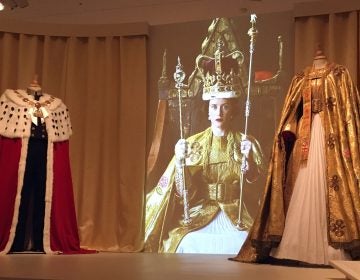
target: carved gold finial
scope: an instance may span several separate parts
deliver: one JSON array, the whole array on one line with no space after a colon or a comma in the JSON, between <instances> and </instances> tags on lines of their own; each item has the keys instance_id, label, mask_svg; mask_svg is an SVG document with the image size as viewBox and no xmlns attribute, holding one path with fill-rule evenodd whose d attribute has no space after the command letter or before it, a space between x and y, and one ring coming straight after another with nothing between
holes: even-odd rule
<instances>
[{"instance_id":1,"label":"carved gold finial","mask_svg":"<svg viewBox=\"0 0 360 280\"><path fill-rule=\"evenodd\" d=\"M250 53L253 53L254 49L255 40L258 33L258 29L257 31L255 24L256 24L256 18L257 18L256 14L251 14L250 19L251 27L248 31L248 35L250 36Z\"/></svg>"},{"instance_id":2,"label":"carved gold finial","mask_svg":"<svg viewBox=\"0 0 360 280\"><path fill-rule=\"evenodd\" d=\"M163 55L162 71L162 73L161 77L163 78L167 77L167 64L166 66L167 62L167 49L165 49Z\"/></svg>"}]
</instances>

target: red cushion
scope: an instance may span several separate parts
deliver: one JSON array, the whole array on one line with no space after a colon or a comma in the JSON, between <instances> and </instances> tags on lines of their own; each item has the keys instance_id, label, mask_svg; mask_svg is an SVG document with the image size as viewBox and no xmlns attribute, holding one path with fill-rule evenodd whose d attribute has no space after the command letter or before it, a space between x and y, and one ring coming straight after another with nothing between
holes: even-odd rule
<instances>
[{"instance_id":1,"label":"red cushion","mask_svg":"<svg viewBox=\"0 0 360 280\"><path fill-rule=\"evenodd\" d=\"M266 80L271 78L275 75L270 71L260 70L262 71L255 71L255 81L256 81Z\"/></svg>"}]
</instances>

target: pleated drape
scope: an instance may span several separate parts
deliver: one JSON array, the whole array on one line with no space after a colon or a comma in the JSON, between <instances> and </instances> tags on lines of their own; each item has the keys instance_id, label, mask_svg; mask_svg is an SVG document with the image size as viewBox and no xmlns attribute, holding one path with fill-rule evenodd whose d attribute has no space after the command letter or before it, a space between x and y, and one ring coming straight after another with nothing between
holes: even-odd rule
<instances>
[{"instance_id":1,"label":"pleated drape","mask_svg":"<svg viewBox=\"0 0 360 280\"><path fill-rule=\"evenodd\" d=\"M341 64L347 67L355 83L359 86L360 79L359 68L360 59L359 50L360 37L359 30L359 11L350 11L348 12L336 13L299 17L295 18L295 71L297 72L312 64L312 59L319 45L330 62Z\"/></svg>"},{"instance_id":2,"label":"pleated drape","mask_svg":"<svg viewBox=\"0 0 360 280\"><path fill-rule=\"evenodd\" d=\"M31 35L6 32L1 32L0 37L0 88L3 92L7 88L27 88L34 75L38 74L43 91L62 99L69 109L74 133L70 140L71 161L79 231L82 246L104 251L127 252L140 251L143 245L143 219L145 167L146 157L146 123L147 51L146 36L69 37L59 36Z\"/></svg>"}]
</instances>

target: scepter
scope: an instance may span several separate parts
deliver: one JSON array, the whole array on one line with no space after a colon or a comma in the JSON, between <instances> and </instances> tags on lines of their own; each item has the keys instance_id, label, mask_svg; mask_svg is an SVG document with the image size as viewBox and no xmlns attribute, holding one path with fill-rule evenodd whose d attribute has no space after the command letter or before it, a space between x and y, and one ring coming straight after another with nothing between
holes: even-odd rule
<instances>
[{"instance_id":1,"label":"scepter","mask_svg":"<svg viewBox=\"0 0 360 280\"><path fill-rule=\"evenodd\" d=\"M248 123L248 119L250 114L250 94L251 88L252 66L253 56L255 45L255 38L258 32L255 26L256 20L256 14L251 14L250 21L252 27L248 30L248 34L250 37L250 44L249 51L250 55L249 62L249 73L248 77L247 96L245 104L245 126L242 138L242 140L245 140L247 136ZM243 195L244 173L243 168L246 164L246 157L244 154L242 157L240 175L240 188L239 205L239 209L237 225L238 229L244 230L246 227L242 220L243 204L242 206Z\"/></svg>"},{"instance_id":2,"label":"scepter","mask_svg":"<svg viewBox=\"0 0 360 280\"><path fill-rule=\"evenodd\" d=\"M180 136L181 139L184 139L183 127L182 116L182 100L181 91L183 86L184 86L183 82L185 78L185 73L182 68L181 61L180 63L180 59L178 56L178 63L176 67L176 70L174 74L174 79L176 83L175 86L177 88L178 92L178 100L179 114ZM188 195L188 191L186 187L185 176L185 163L186 165L185 159L181 159L181 172L179 175L179 183L181 187L183 196L183 205L184 215L183 224L188 226L191 222L189 211Z\"/></svg>"}]
</instances>

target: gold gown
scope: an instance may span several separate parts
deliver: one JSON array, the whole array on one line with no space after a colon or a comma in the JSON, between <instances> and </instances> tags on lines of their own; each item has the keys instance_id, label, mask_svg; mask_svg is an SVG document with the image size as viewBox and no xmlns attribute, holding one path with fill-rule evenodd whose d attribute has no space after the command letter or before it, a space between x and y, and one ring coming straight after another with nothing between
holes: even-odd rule
<instances>
[{"instance_id":1,"label":"gold gown","mask_svg":"<svg viewBox=\"0 0 360 280\"><path fill-rule=\"evenodd\" d=\"M175 169L174 158L169 164L156 187L147 195L146 204L145 250L153 252L175 252L183 237L188 233L202 228L210 223L222 210L235 226L238 217L239 207L239 180L241 155L235 152L234 146L239 145L241 138L241 133L230 132L226 137L214 137L210 127L208 129L187 139L190 147L189 155L186 159L186 186L189 192L189 205L192 222L187 226L182 226L183 212L183 202L175 183ZM259 145L255 139L249 138L252 143L251 161L255 164L256 172L261 172L263 162L263 156ZM243 222L249 229L253 221L245 206L243 216Z\"/></svg>"},{"instance_id":2,"label":"gold gown","mask_svg":"<svg viewBox=\"0 0 360 280\"><path fill-rule=\"evenodd\" d=\"M360 144L360 122L359 109L360 99L358 91L354 85L346 68L340 65L330 64L325 68L315 71L309 68L294 77L285 101L280 123L274 143L263 197L259 212L245 242L238 255L234 260L248 262L261 262L266 260L272 249L278 246L282 238L288 206L291 198L295 181L300 167L307 162L311 121L317 108L321 105L321 110L315 113L320 116L322 125L324 129L325 161L326 228L328 237L328 244L335 249L343 249L354 259L358 259L360 255L360 201L359 190L360 168L359 150ZM318 79L321 83L316 97L312 91L314 79Z\"/></svg>"}]
</instances>

